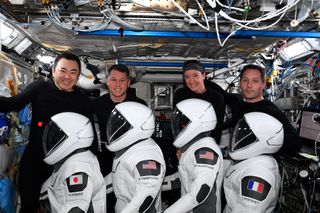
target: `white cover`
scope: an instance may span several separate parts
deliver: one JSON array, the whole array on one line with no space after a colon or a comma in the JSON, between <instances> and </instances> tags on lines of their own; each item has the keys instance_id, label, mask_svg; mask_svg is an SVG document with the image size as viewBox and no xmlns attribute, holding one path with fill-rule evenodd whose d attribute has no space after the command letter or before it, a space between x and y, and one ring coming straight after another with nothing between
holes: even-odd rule
<instances>
[{"instance_id":1,"label":"white cover","mask_svg":"<svg viewBox=\"0 0 320 213\"><path fill-rule=\"evenodd\" d=\"M102 175L100 171L99 163L95 155L94 155L89 151L85 151L74 155L67 159L58 170L51 175L48 182L48 197L50 202L51 208L52 213L56 213L69 212L71 208L78 207L87 213L87 211L91 202L92 202L94 212L101 213L106 213L106 188L104 180ZM74 174L81 172L85 173L89 176L87 186L81 193L77 192L71 193L68 190L67 186L66 179Z\"/></svg>"},{"instance_id":2,"label":"white cover","mask_svg":"<svg viewBox=\"0 0 320 213\"><path fill-rule=\"evenodd\" d=\"M157 144L152 139L148 139L134 145L127 150L119 157L114 159L113 164L113 173L112 177L113 183L113 189L117 199L115 210L116 213L123 213L140 212L138 211L145 198L150 195L155 199L155 205L157 212L161 212L161 198L160 193L161 187L165 173L165 162L161 151ZM136 166L138 163L145 160L154 160L161 164L161 170L159 176L147 176L141 177L138 172Z\"/></svg>"},{"instance_id":3,"label":"white cover","mask_svg":"<svg viewBox=\"0 0 320 213\"><path fill-rule=\"evenodd\" d=\"M182 147L193 139L197 135L200 133L209 131L214 129L216 125L217 121L216 115L215 111L213 107L209 102L199 99L187 99L177 103L176 107L191 121L180 133L175 139L173 145L179 148Z\"/></svg>"}]
</instances>

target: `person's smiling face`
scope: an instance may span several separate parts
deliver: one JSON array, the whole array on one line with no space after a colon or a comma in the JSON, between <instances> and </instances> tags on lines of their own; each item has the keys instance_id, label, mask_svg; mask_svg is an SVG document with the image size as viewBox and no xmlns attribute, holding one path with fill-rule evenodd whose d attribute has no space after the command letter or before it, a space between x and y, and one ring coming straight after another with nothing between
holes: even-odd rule
<instances>
[{"instance_id":1,"label":"person's smiling face","mask_svg":"<svg viewBox=\"0 0 320 213\"><path fill-rule=\"evenodd\" d=\"M52 72L53 78L56 85L60 90L66 91L68 92L73 91L73 89L77 82L80 74L80 71L79 66L77 62L73 60L68 60L64 58L60 59L55 67L53 67Z\"/></svg>"},{"instance_id":2,"label":"person's smiling face","mask_svg":"<svg viewBox=\"0 0 320 213\"><path fill-rule=\"evenodd\" d=\"M205 92L206 90L204 83L205 78L205 74L197 70L188 70L183 73L184 80L186 84L187 87L193 92L198 93L200 94Z\"/></svg>"},{"instance_id":3,"label":"person's smiling face","mask_svg":"<svg viewBox=\"0 0 320 213\"><path fill-rule=\"evenodd\" d=\"M112 70L111 70L108 77L107 78L107 83L106 81L109 90L111 99L114 101L118 102L122 102L126 97L128 88L130 85L130 81L129 77L126 73L118 71L119 70L114 69Z\"/></svg>"}]
</instances>

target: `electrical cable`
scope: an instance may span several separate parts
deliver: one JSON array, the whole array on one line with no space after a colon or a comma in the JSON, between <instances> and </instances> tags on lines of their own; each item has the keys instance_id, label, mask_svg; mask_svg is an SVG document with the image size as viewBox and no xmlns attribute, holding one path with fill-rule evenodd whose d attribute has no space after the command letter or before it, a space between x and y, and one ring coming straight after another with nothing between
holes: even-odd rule
<instances>
[{"instance_id":1,"label":"electrical cable","mask_svg":"<svg viewBox=\"0 0 320 213\"><path fill-rule=\"evenodd\" d=\"M219 0L206 0L206 1L213 9L216 8L216 3L217 3L221 6L219 7L225 8L230 10L231 9L242 12L244 11L244 9L235 7L231 7L230 5L226 5L222 4Z\"/></svg>"},{"instance_id":2,"label":"electrical cable","mask_svg":"<svg viewBox=\"0 0 320 213\"><path fill-rule=\"evenodd\" d=\"M303 188L302 183L300 183L300 188L302 192L305 203L305 207L306 205L308 210L309 209L309 205L306 194L305 190Z\"/></svg>"},{"instance_id":3,"label":"electrical cable","mask_svg":"<svg viewBox=\"0 0 320 213\"><path fill-rule=\"evenodd\" d=\"M314 146L314 152L316 157L318 157L318 150L320 147L318 147L318 143L320 143L320 139L319 141L320 137L320 132L319 132L315 141L313 142L315 143Z\"/></svg>"},{"instance_id":4,"label":"electrical cable","mask_svg":"<svg viewBox=\"0 0 320 213\"><path fill-rule=\"evenodd\" d=\"M248 25L244 25L239 23L234 23L244 28L252 30L264 30L270 28L274 26L284 17L285 13L283 13L275 22L267 26L261 27L249 27Z\"/></svg>"},{"instance_id":5,"label":"electrical cable","mask_svg":"<svg viewBox=\"0 0 320 213\"><path fill-rule=\"evenodd\" d=\"M78 27L74 25L69 25L65 23L62 22L63 18L60 16L60 12L63 11L64 7L64 6L59 7L58 5L54 5L52 4L47 7L45 7L46 12L49 18L52 22L65 29L73 31L77 31L88 32L105 29L108 25L109 25L110 21L108 21L103 17L100 23L92 26L88 26Z\"/></svg>"},{"instance_id":6,"label":"electrical cable","mask_svg":"<svg viewBox=\"0 0 320 213\"><path fill-rule=\"evenodd\" d=\"M236 19L231 17L223 11L221 9L218 13L224 18L228 20L238 24L239 23L255 23L264 21L268 20L285 13L290 9L301 1L302 0L294 0L296 1L289 5L287 3L287 5L283 7L278 10L274 11L270 11L270 12L255 19L251 20L242 20ZM207 1L208 3L208 0Z\"/></svg>"},{"instance_id":7,"label":"electrical cable","mask_svg":"<svg viewBox=\"0 0 320 213\"><path fill-rule=\"evenodd\" d=\"M239 30L243 28L254 30L262 30L270 28L277 24L283 17L285 14L285 12L283 12L281 16L278 19L278 20L271 24L267 26L261 27L250 27L247 25L251 23L251 21L244 25L236 21L238 20L234 19L235 24L239 25L240 27L240 28L233 31L227 36L223 42L221 42L221 40L219 32L218 22L217 17L218 17L216 12L215 15L215 27L218 41L221 46L224 46L227 40L232 36ZM222 10L222 13L220 10L219 15L224 14L225 14ZM300 1L301 0L297 0L296 2ZM227 17L222 16L225 18ZM228 15L227 19L229 17Z\"/></svg>"},{"instance_id":8,"label":"electrical cable","mask_svg":"<svg viewBox=\"0 0 320 213\"><path fill-rule=\"evenodd\" d=\"M221 40L219 31L218 20L218 16L216 12L215 15L215 27L216 31L217 39L220 45L221 46L223 47L229 38L235 34L238 30L242 29L242 27L240 27L240 28L233 31L225 38L223 42L221 42Z\"/></svg>"},{"instance_id":9,"label":"electrical cable","mask_svg":"<svg viewBox=\"0 0 320 213\"><path fill-rule=\"evenodd\" d=\"M109 8L102 10L100 9L101 14L105 15L104 16L117 23L124 27L134 30L138 31L142 31L144 30L144 26L138 26L130 24L124 21L115 13L113 9L110 9Z\"/></svg>"},{"instance_id":10,"label":"electrical cable","mask_svg":"<svg viewBox=\"0 0 320 213\"><path fill-rule=\"evenodd\" d=\"M196 0L197 3L199 7L205 18L206 22L206 26L203 25L194 18L182 8L179 4L174 1L176 0L170 0L176 7L194 22L199 26L204 29L208 31L210 30L210 26L206 15L201 5L198 1L199 0Z\"/></svg>"},{"instance_id":11,"label":"electrical cable","mask_svg":"<svg viewBox=\"0 0 320 213\"><path fill-rule=\"evenodd\" d=\"M166 14L179 17L184 17L186 16L180 13L169 11L162 11L158 9L156 9L152 7L144 5L139 2L139 0L131 0L133 3L142 7L147 7L147 8L152 10L156 12L163 13L161 14Z\"/></svg>"},{"instance_id":12,"label":"electrical cable","mask_svg":"<svg viewBox=\"0 0 320 213\"><path fill-rule=\"evenodd\" d=\"M285 168L282 168L281 180L280 187L280 191L278 197L278 202L280 206L279 208L281 208L282 203L281 200L282 202L283 190L284 181L285 177L284 179L285 174L288 174L285 172Z\"/></svg>"},{"instance_id":13,"label":"electrical cable","mask_svg":"<svg viewBox=\"0 0 320 213\"><path fill-rule=\"evenodd\" d=\"M309 213L313 212L312 211L313 200L314 198L315 192L315 188L316 182L314 179L313 181L312 194L311 194L309 207L308 212Z\"/></svg>"}]
</instances>

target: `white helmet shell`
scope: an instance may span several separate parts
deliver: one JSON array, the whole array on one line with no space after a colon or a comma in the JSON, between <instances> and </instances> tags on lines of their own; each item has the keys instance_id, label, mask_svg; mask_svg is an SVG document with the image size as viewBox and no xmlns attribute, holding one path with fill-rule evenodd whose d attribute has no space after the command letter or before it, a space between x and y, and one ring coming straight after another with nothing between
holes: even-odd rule
<instances>
[{"instance_id":1,"label":"white helmet shell","mask_svg":"<svg viewBox=\"0 0 320 213\"><path fill-rule=\"evenodd\" d=\"M155 127L155 118L153 113L151 109L144 105L140 103L128 101L116 105L114 109L111 113L108 120L107 125L106 131L108 140L106 146L110 151L115 152L125 148L140 140L146 139L151 137L154 131Z\"/></svg>"},{"instance_id":2,"label":"white helmet shell","mask_svg":"<svg viewBox=\"0 0 320 213\"><path fill-rule=\"evenodd\" d=\"M89 119L81 114L70 112L64 112L55 115L51 117L51 121L47 126L44 132L42 140L45 157L44 160L47 164L52 165L56 164L58 162L76 150L81 148L85 148L91 146L94 138L93 128L91 123Z\"/></svg>"},{"instance_id":3,"label":"white helmet shell","mask_svg":"<svg viewBox=\"0 0 320 213\"><path fill-rule=\"evenodd\" d=\"M185 145L198 135L203 132L207 132L212 130L216 127L217 120L215 111L213 107L209 102L199 99L187 99L177 103L175 110L172 115L172 126L173 134L175 138L173 145L179 148L183 147ZM182 120L184 116L188 119L188 123L184 123Z\"/></svg>"},{"instance_id":4,"label":"white helmet shell","mask_svg":"<svg viewBox=\"0 0 320 213\"><path fill-rule=\"evenodd\" d=\"M239 120L234 130L231 143L231 148L229 154L232 159L237 160L242 160L257 156L263 154L270 154L275 153L282 147L284 136L283 127L282 123L275 118L265 113L259 112L251 112L245 114L243 118Z\"/></svg>"}]
</instances>

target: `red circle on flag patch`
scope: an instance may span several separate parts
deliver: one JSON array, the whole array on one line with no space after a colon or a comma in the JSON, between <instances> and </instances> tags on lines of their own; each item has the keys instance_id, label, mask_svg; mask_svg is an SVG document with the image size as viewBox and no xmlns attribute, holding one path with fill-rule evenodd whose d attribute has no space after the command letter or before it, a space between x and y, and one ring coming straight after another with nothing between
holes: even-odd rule
<instances>
[{"instance_id":1,"label":"red circle on flag patch","mask_svg":"<svg viewBox=\"0 0 320 213\"><path fill-rule=\"evenodd\" d=\"M74 183L77 183L78 182L78 178L76 177L74 177L73 180Z\"/></svg>"}]
</instances>

